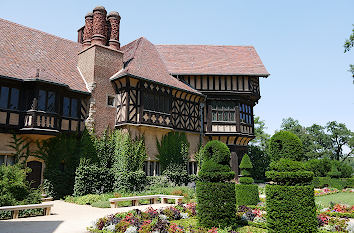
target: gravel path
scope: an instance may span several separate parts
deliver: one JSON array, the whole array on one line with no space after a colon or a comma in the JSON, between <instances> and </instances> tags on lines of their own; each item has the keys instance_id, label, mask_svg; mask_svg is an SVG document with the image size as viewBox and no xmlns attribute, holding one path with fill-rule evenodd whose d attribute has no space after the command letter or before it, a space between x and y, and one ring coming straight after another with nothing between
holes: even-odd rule
<instances>
[{"instance_id":1,"label":"gravel path","mask_svg":"<svg viewBox=\"0 0 354 233\"><path fill-rule=\"evenodd\" d=\"M51 212L52 212L50 216L40 216L7 220L0 220L0 233L86 233L86 227L92 225L92 222L101 217L119 212L126 212L133 209L145 209L151 206L156 209L170 205L164 204L146 205L130 207L110 208L97 208L86 205L80 205L69 203L59 200L51 202L54 204Z\"/></svg>"}]
</instances>

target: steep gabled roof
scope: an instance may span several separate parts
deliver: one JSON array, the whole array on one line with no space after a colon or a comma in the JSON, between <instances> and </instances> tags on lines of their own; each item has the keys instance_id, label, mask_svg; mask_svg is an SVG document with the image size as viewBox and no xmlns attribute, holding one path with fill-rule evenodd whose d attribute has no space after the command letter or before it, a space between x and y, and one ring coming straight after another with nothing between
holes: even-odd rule
<instances>
[{"instance_id":1,"label":"steep gabled roof","mask_svg":"<svg viewBox=\"0 0 354 233\"><path fill-rule=\"evenodd\" d=\"M170 74L188 74L229 75L245 75L266 76L270 75L267 71L253 46L225 46L203 45L155 45Z\"/></svg>"},{"instance_id":2,"label":"steep gabled roof","mask_svg":"<svg viewBox=\"0 0 354 233\"><path fill-rule=\"evenodd\" d=\"M78 52L82 49L82 45L78 43L55 36L2 19L0 19L0 75L21 79L38 79L66 85L73 90L87 92L86 86L77 69ZM36 77L38 73L40 77Z\"/></svg>"},{"instance_id":3,"label":"steep gabled roof","mask_svg":"<svg viewBox=\"0 0 354 233\"><path fill-rule=\"evenodd\" d=\"M146 38L142 37L122 47L121 50L124 54L123 59L125 66L123 70L119 72L116 76L121 76L127 74L136 76L156 82L180 89L188 91L197 94L201 94L201 93L184 83L178 80L174 77L170 75L155 46L149 41Z\"/></svg>"}]
</instances>

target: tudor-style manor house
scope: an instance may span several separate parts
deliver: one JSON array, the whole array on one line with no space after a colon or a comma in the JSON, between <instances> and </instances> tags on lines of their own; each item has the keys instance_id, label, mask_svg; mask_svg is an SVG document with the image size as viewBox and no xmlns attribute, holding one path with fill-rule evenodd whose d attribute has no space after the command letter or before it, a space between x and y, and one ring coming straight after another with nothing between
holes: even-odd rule
<instances>
[{"instance_id":1,"label":"tudor-style manor house","mask_svg":"<svg viewBox=\"0 0 354 233\"><path fill-rule=\"evenodd\" d=\"M74 42L8 21L0 19L0 163L13 164L13 152L8 146L13 132L34 140L46 139L63 132L81 132L85 128L94 129L96 133L102 133L107 127L128 129L133 135L144 135L148 156L146 171L148 175L159 175L159 165L156 159L156 140L171 131L185 132L190 143L190 151L191 161L189 165L189 173L196 173L196 165L193 161L193 156L200 144L213 139L221 140L228 145L232 153L232 168L237 171L239 161L247 149L248 142L254 138L253 108L260 98L259 78L269 75L253 46L195 45L156 45L142 37L122 46L120 42L120 15L116 12L107 13L103 7L97 7L85 16L85 25L78 30L78 41ZM32 168L33 178L41 179L44 165L37 158L29 158L27 165Z\"/></svg>"}]
</instances>

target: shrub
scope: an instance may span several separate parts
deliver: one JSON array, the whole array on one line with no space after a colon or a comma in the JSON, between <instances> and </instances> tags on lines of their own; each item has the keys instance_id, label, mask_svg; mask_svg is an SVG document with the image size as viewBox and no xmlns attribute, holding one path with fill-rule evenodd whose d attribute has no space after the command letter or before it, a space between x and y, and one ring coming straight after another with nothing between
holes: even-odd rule
<instances>
[{"instance_id":1,"label":"shrub","mask_svg":"<svg viewBox=\"0 0 354 233\"><path fill-rule=\"evenodd\" d=\"M266 185L266 189L267 203L266 207L267 213L267 223L269 232L279 233L284 232L284 233L293 232L317 232L317 228L316 209L315 205L313 187L312 185L300 186Z\"/></svg>"},{"instance_id":2,"label":"shrub","mask_svg":"<svg viewBox=\"0 0 354 233\"><path fill-rule=\"evenodd\" d=\"M31 189L29 184L26 180L26 173L29 170L22 169L17 165L11 166L7 166L1 165L0 168L0 206L6 206L26 204L33 204L40 203L41 199L40 198L40 194L38 190Z\"/></svg>"},{"instance_id":3,"label":"shrub","mask_svg":"<svg viewBox=\"0 0 354 233\"><path fill-rule=\"evenodd\" d=\"M280 159L281 158L286 158L299 161L303 158L303 152L302 143L300 139L294 134L290 132L286 131L280 131L272 136L270 140L269 149L269 154L271 158L272 161L276 161Z\"/></svg>"},{"instance_id":4,"label":"shrub","mask_svg":"<svg viewBox=\"0 0 354 233\"><path fill-rule=\"evenodd\" d=\"M321 177L314 177L312 184L313 184L315 188L318 188L331 187L339 189L348 188L354 188L354 178L339 178Z\"/></svg>"},{"instance_id":5,"label":"shrub","mask_svg":"<svg viewBox=\"0 0 354 233\"><path fill-rule=\"evenodd\" d=\"M222 227L233 226L236 221L236 206L235 187L234 183L227 183L205 182L198 181L196 186L197 198L198 205L197 206L197 218L200 224L205 227Z\"/></svg>"},{"instance_id":6,"label":"shrub","mask_svg":"<svg viewBox=\"0 0 354 233\"><path fill-rule=\"evenodd\" d=\"M167 187L169 187L171 183L169 181L166 176L147 176L146 178L147 184L149 187L147 188L153 189Z\"/></svg>"},{"instance_id":7,"label":"shrub","mask_svg":"<svg viewBox=\"0 0 354 233\"><path fill-rule=\"evenodd\" d=\"M110 208L110 202L108 201L99 201L91 203L92 208L93 207L102 208Z\"/></svg>"},{"instance_id":8,"label":"shrub","mask_svg":"<svg viewBox=\"0 0 354 233\"><path fill-rule=\"evenodd\" d=\"M304 163L306 170L311 171L313 172L315 177L325 177L330 170L331 168L331 160L329 158L325 158L321 159L311 159Z\"/></svg>"},{"instance_id":9,"label":"shrub","mask_svg":"<svg viewBox=\"0 0 354 233\"><path fill-rule=\"evenodd\" d=\"M112 173L112 169L99 167L94 164L91 165L83 160L80 164L76 171L75 175L74 196L80 196L88 194L97 193L97 194L107 192L112 192L113 190L114 178L114 174Z\"/></svg>"},{"instance_id":10,"label":"shrub","mask_svg":"<svg viewBox=\"0 0 354 233\"><path fill-rule=\"evenodd\" d=\"M180 164L170 164L163 173L163 175L165 175L169 181L176 185L182 185L188 183L188 178L189 178L188 174L184 165Z\"/></svg>"},{"instance_id":11,"label":"shrub","mask_svg":"<svg viewBox=\"0 0 354 233\"><path fill-rule=\"evenodd\" d=\"M116 183L116 187L120 187L118 189L123 191L127 191L134 192L143 190L147 183L145 171L139 170L137 171L129 171L120 173L117 178Z\"/></svg>"},{"instance_id":12,"label":"shrub","mask_svg":"<svg viewBox=\"0 0 354 233\"><path fill-rule=\"evenodd\" d=\"M208 160L203 163L200 171L198 174L199 178L201 181L212 182L223 182L231 180L234 178L235 174L228 165L219 164L212 160Z\"/></svg>"},{"instance_id":13,"label":"shrub","mask_svg":"<svg viewBox=\"0 0 354 233\"><path fill-rule=\"evenodd\" d=\"M242 175L239 179L240 184L236 184L236 195L237 205L256 205L259 201L258 186L254 184L252 184L254 181L252 177L250 177L250 171L253 167L253 166L249 157L246 153L242 159L240 164L241 174Z\"/></svg>"},{"instance_id":14,"label":"shrub","mask_svg":"<svg viewBox=\"0 0 354 233\"><path fill-rule=\"evenodd\" d=\"M332 165L332 167L330 173L329 171L327 175L332 178L337 178L341 177L341 172L339 172L336 165Z\"/></svg>"},{"instance_id":15,"label":"shrub","mask_svg":"<svg viewBox=\"0 0 354 233\"><path fill-rule=\"evenodd\" d=\"M196 181L196 189L198 206L197 207L197 217L201 226L208 227L225 227L234 225L236 220L236 205L235 184L227 182L233 178L235 174L231 170L229 163L230 159L230 152L226 145L221 142L215 141L210 141L202 150L202 161L203 161L201 169L198 174L200 181Z\"/></svg>"},{"instance_id":16,"label":"shrub","mask_svg":"<svg viewBox=\"0 0 354 233\"><path fill-rule=\"evenodd\" d=\"M237 206L244 205L257 205L259 201L259 199L258 186L254 184L250 184L242 183L244 184L240 184L236 185L236 200ZM241 178L245 178L247 177L243 177Z\"/></svg>"},{"instance_id":17,"label":"shrub","mask_svg":"<svg viewBox=\"0 0 354 233\"><path fill-rule=\"evenodd\" d=\"M266 178L265 173L269 165L270 161L269 155L259 147L258 146L250 145L248 149L248 154L250 158L254 168L250 169L251 175L254 179L260 181L264 181Z\"/></svg>"},{"instance_id":18,"label":"shrub","mask_svg":"<svg viewBox=\"0 0 354 233\"><path fill-rule=\"evenodd\" d=\"M229 165L230 157L230 151L228 147L223 143L219 141L215 140L211 141L209 141L204 147L202 150L202 160L203 162L211 159L212 160L216 163L222 164L225 165Z\"/></svg>"}]
</instances>

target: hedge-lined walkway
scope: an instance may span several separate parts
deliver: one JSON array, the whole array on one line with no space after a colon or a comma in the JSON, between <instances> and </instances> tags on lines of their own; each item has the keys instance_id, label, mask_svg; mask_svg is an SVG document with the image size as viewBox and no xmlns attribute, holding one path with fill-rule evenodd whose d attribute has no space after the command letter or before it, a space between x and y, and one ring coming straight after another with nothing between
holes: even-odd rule
<instances>
[{"instance_id":1,"label":"hedge-lined walkway","mask_svg":"<svg viewBox=\"0 0 354 233\"><path fill-rule=\"evenodd\" d=\"M80 205L69 203L59 200L57 201L53 201L54 205L52 209L52 214L49 216L40 216L7 220L0 220L0 232L13 233L69 233L82 233L87 232L86 227L92 224L97 219L107 215L119 212L126 212L133 209L140 209L142 210L147 208L152 205L137 206L116 208L97 208L86 205ZM169 204L156 204L152 207L159 208L169 206Z\"/></svg>"}]
</instances>

